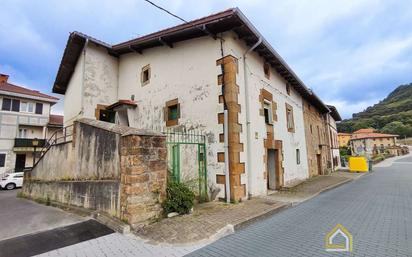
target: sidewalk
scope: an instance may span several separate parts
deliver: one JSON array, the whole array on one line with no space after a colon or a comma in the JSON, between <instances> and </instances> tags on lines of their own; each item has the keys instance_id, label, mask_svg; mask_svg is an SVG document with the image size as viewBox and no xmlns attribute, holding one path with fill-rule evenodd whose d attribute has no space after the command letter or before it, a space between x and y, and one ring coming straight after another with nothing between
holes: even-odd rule
<instances>
[{"instance_id":1,"label":"sidewalk","mask_svg":"<svg viewBox=\"0 0 412 257\"><path fill-rule=\"evenodd\" d=\"M283 191L279 191L265 197L267 199L288 203L294 205L310 199L316 196L322 192L339 186L343 184L359 178L368 173L351 173L347 171L337 171L330 175L326 175L318 176L311 178L304 182L292 188Z\"/></svg>"},{"instance_id":2,"label":"sidewalk","mask_svg":"<svg viewBox=\"0 0 412 257\"><path fill-rule=\"evenodd\" d=\"M271 199L255 198L236 204L228 204L220 202L212 202L200 204L195 207L193 214L180 216L161 220L161 221L145 227L135 234L143 238L154 244L163 244L186 245L211 242L216 240L221 237L234 232L234 230L258 219L274 213L290 205Z\"/></svg>"},{"instance_id":3,"label":"sidewalk","mask_svg":"<svg viewBox=\"0 0 412 257\"><path fill-rule=\"evenodd\" d=\"M365 175L360 173L336 172L331 175L315 177L287 191L278 192L268 196L256 198L236 204L228 204L220 202L213 202L197 205L193 214L174 217L162 220L148 226L134 234L123 235L116 233L45 253L40 256L124 256L182 256L203 247L243 226L270 215L296 203L304 201L316 196L321 192L338 186Z\"/></svg>"}]
</instances>

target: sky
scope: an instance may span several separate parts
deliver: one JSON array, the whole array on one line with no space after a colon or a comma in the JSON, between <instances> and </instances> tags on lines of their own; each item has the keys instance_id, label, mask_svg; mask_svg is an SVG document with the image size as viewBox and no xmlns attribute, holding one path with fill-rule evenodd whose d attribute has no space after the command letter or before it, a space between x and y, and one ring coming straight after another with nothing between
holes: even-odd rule
<instances>
[{"instance_id":1,"label":"sky","mask_svg":"<svg viewBox=\"0 0 412 257\"><path fill-rule=\"evenodd\" d=\"M327 104L335 105L343 118L350 118L352 113L360 111L382 99L399 85L412 82L412 0L397 1L353 0L342 1L338 0L289 0L207 0L186 1L182 0L152 0L158 4L187 20L195 19L233 7L238 7L308 86ZM79 31L111 44L121 42L181 23L180 21L155 8L142 0L78 0L64 1L42 0L0 0L0 73L10 74L10 82L50 94L64 48L70 32ZM63 95L56 95L62 99L53 109L54 113L63 113Z\"/></svg>"}]
</instances>

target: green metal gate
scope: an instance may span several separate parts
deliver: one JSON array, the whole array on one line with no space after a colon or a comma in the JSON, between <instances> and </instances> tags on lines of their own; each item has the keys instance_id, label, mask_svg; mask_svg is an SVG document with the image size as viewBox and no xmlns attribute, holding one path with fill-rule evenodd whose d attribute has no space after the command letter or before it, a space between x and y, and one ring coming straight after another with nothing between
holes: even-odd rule
<instances>
[{"instance_id":1,"label":"green metal gate","mask_svg":"<svg viewBox=\"0 0 412 257\"><path fill-rule=\"evenodd\" d=\"M207 173L206 150L206 137L202 133L195 130L185 132L181 132L170 130L164 131L166 138L168 155L169 178L178 182L186 182L182 176L182 168L186 168L187 163L180 161L183 159L191 161L196 161L197 165L197 170L193 169L193 171L189 168L189 172L194 173L188 175L197 175L197 186L199 201L205 201L207 198Z\"/></svg>"}]
</instances>

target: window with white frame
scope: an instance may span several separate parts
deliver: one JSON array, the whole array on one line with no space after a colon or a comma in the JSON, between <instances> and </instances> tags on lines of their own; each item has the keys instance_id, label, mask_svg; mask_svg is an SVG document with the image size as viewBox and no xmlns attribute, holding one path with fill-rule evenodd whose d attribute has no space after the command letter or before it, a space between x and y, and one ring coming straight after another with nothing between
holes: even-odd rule
<instances>
[{"instance_id":1,"label":"window with white frame","mask_svg":"<svg viewBox=\"0 0 412 257\"><path fill-rule=\"evenodd\" d=\"M20 128L19 131L19 138L26 138L27 136L27 129L24 128Z\"/></svg>"},{"instance_id":2,"label":"window with white frame","mask_svg":"<svg viewBox=\"0 0 412 257\"><path fill-rule=\"evenodd\" d=\"M21 102L20 105L20 112L22 112L33 113L34 111L34 103L32 102Z\"/></svg>"},{"instance_id":3,"label":"window with white frame","mask_svg":"<svg viewBox=\"0 0 412 257\"><path fill-rule=\"evenodd\" d=\"M272 107L272 103L268 101L265 100L264 103L264 111L265 123L268 124L273 124L273 118Z\"/></svg>"}]
</instances>

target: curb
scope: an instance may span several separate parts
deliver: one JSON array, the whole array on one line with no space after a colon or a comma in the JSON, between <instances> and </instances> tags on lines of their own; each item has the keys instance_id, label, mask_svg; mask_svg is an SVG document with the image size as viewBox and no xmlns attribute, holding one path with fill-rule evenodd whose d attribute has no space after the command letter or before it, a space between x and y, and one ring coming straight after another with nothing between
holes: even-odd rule
<instances>
[{"instance_id":1,"label":"curb","mask_svg":"<svg viewBox=\"0 0 412 257\"><path fill-rule=\"evenodd\" d=\"M256 215L248 219L233 225L234 230L235 232L248 226L257 221L265 219L292 206L292 203L285 203L274 209L271 209L269 210Z\"/></svg>"}]
</instances>

